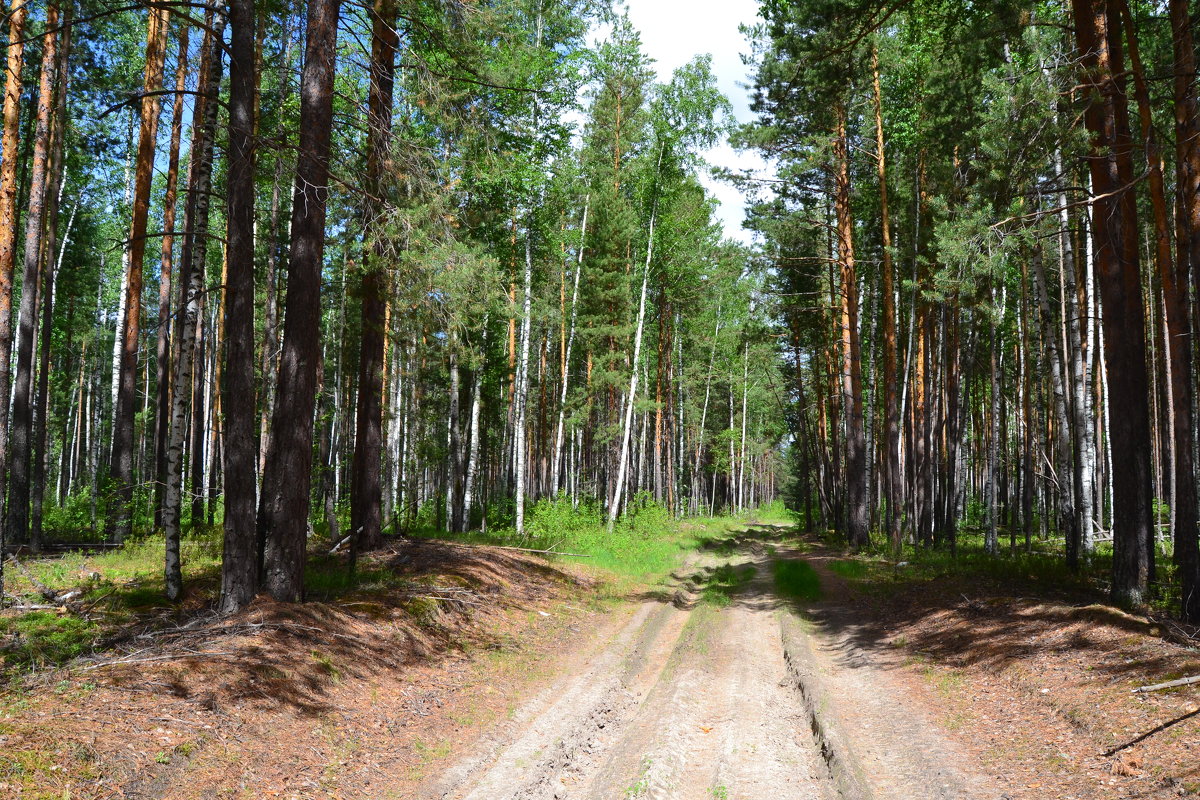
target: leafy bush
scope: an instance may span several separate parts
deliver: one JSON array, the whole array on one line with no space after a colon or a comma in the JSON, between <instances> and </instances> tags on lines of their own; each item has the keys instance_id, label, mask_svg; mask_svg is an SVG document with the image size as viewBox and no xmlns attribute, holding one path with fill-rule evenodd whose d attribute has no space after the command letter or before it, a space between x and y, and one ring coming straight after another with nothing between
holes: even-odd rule
<instances>
[{"instance_id":1,"label":"leafy bush","mask_svg":"<svg viewBox=\"0 0 1200 800\"><path fill-rule=\"evenodd\" d=\"M77 492L68 497L64 506L51 503L46 504L43 520L44 537L48 540L82 542L99 541L103 539L103 532L93 528L91 519L92 499L89 492Z\"/></svg>"}]
</instances>

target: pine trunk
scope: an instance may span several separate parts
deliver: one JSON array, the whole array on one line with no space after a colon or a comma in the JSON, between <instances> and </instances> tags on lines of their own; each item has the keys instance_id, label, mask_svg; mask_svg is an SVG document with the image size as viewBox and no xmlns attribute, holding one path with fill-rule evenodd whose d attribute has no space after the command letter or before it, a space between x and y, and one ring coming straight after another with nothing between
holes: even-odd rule
<instances>
[{"instance_id":1,"label":"pine trunk","mask_svg":"<svg viewBox=\"0 0 1200 800\"><path fill-rule=\"evenodd\" d=\"M179 27L179 41L171 134L164 199L163 234L161 246L158 328L156 346L156 406L154 444L155 482L154 499L156 528L161 528L166 479L166 456L169 439L172 388L171 383L171 337L176 325L171 312L172 286L174 278L174 231L177 201L178 173L183 124L184 101L188 71L188 25Z\"/></svg>"},{"instance_id":2,"label":"pine trunk","mask_svg":"<svg viewBox=\"0 0 1200 800\"><path fill-rule=\"evenodd\" d=\"M266 505L260 536L264 543L264 585L277 601L300 601L303 595L303 574L310 502L314 405L316 397L317 366L320 359L320 290L323 259L339 0L312 0L308 6L305 62L301 77L300 130L292 219L283 341L271 438L263 482Z\"/></svg>"},{"instance_id":3,"label":"pine trunk","mask_svg":"<svg viewBox=\"0 0 1200 800\"><path fill-rule=\"evenodd\" d=\"M1147 545L1152 535L1151 448L1144 316L1138 247L1136 195L1131 189L1134 179L1120 21L1102 0L1072 0L1084 81L1092 92L1084 121L1093 138L1090 166L1094 194L1093 232L1099 286L1104 308L1103 328L1110 398L1121 411L1110 416L1110 440L1114 462L1122 467L1112 470L1114 547L1112 594L1115 603L1136 609L1146 604L1152 551Z\"/></svg>"},{"instance_id":4,"label":"pine trunk","mask_svg":"<svg viewBox=\"0 0 1200 800\"><path fill-rule=\"evenodd\" d=\"M1180 208L1177 214L1177 256L1173 277L1163 280L1164 289L1170 283L1175 297L1168 300L1168 327L1172 343L1171 356L1173 371L1172 391L1176 412L1174 432L1176 449L1175 554L1181 580L1181 617L1194 624L1200 621L1200 523L1197 511L1195 445L1193 434L1196 389L1190 362L1197 341L1195 327L1199 314L1188 321L1186 302L1189 271L1196 282L1195 308L1200 311L1200 123L1195 92L1196 62L1188 0L1170 0L1170 11L1175 61L1174 106L1176 126L1176 178ZM1184 305L1172 311L1172 302Z\"/></svg>"},{"instance_id":5,"label":"pine trunk","mask_svg":"<svg viewBox=\"0 0 1200 800\"><path fill-rule=\"evenodd\" d=\"M867 474L862 394L861 346L858 322L859 306L851 211L849 163L845 107L839 103L835 110L836 124L834 133L835 185L834 201L838 243L837 252L841 276L841 341L843 360L842 386L846 418L846 468L848 513L847 542L856 549L869 544L869 512L866 481Z\"/></svg>"},{"instance_id":6,"label":"pine trunk","mask_svg":"<svg viewBox=\"0 0 1200 800\"><path fill-rule=\"evenodd\" d=\"M30 490L29 484L32 430L31 395L34 341L36 336L37 290L41 277L45 208L49 191L49 165L51 122L58 65L57 57L59 12L57 4L48 5L40 76L23 259L23 278L19 312L16 369L12 402L11 455L7 528L8 541L21 542L27 540Z\"/></svg>"},{"instance_id":7,"label":"pine trunk","mask_svg":"<svg viewBox=\"0 0 1200 800\"><path fill-rule=\"evenodd\" d=\"M386 270L382 244L372 242L362 280L362 333L359 366L359 384L351 498L351 531L358 549L373 549L382 543L381 501L383 365L386 345ZM396 50L398 43L396 28L396 6L394 0L375 0L372 16L373 24L368 115L367 181L374 203L384 203L383 165L388 156L390 136ZM372 224L368 221L367 229L371 236ZM372 218L379 212L367 212Z\"/></svg>"},{"instance_id":8,"label":"pine trunk","mask_svg":"<svg viewBox=\"0 0 1200 800\"><path fill-rule=\"evenodd\" d=\"M168 12L165 7L151 10L148 28L145 70L138 145L135 170L132 221L130 229L124 318L120 328L121 350L119 378L109 475L116 484L108 512L108 526L111 538L122 542L131 532L133 488L133 445L138 351L140 342L140 325L143 272L150 193L153 176L161 101L158 93L163 83Z\"/></svg>"},{"instance_id":9,"label":"pine trunk","mask_svg":"<svg viewBox=\"0 0 1200 800\"><path fill-rule=\"evenodd\" d=\"M230 76L226 279L224 292L225 366L221 385L224 469L224 538L220 612L233 613L251 603L257 587L256 541L256 457L254 435L255 409L254 376L255 345L254 324L254 225L255 169L254 109L256 93L255 24L254 0L229 0L230 51Z\"/></svg>"}]
</instances>

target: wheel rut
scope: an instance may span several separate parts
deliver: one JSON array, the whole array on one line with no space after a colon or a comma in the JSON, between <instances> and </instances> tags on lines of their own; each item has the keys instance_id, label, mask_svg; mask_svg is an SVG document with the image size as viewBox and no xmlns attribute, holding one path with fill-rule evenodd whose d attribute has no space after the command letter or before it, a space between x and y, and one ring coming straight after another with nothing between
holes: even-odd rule
<instances>
[{"instance_id":1,"label":"wheel rut","mask_svg":"<svg viewBox=\"0 0 1200 800\"><path fill-rule=\"evenodd\" d=\"M874 790L909 785L930 789L930 782L908 781L913 770L905 765L906 742L873 738L872 728L909 731L873 701L862 719L855 718L855 706L873 691L872 681L884 679L866 672L847 678L827 655L827 646L772 589L771 556L754 537L746 537L734 557L705 556L685 569L695 580L678 575L674 602L645 601L591 662L529 702L468 757L454 766L421 797L461 800L853 800L906 795ZM966 786L941 765L922 765L922 773L937 775L935 798L987 796L954 791ZM748 578L722 595L705 589L706 579L719 574L718 567ZM871 769L890 773L867 778L859 756L867 750ZM928 745L937 737L917 737Z\"/></svg>"}]
</instances>

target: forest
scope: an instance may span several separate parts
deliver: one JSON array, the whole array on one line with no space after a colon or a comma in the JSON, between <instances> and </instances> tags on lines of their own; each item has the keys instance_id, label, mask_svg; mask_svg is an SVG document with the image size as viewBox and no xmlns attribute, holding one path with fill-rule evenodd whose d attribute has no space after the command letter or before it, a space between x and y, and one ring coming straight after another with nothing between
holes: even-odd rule
<instances>
[{"instance_id":1,"label":"forest","mask_svg":"<svg viewBox=\"0 0 1200 800\"><path fill-rule=\"evenodd\" d=\"M0 381L3 391L5 533L9 546L164 536L167 596L181 594L180 539L216 527L224 530L222 609L237 610L263 588L279 599L301 599L307 542L316 533L366 551L407 530L513 529L518 536L541 504L567 503L612 525L650 503L680 514L755 506L775 499L782 476L783 421L766 291L768 265L746 247L724 239L698 176L701 152L729 130L728 101L717 92L707 57L700 56L659 84L628 20L595 2L397 3L152 3L129 8L16 1L9 17L0 267ZM591 47L593 25L605 25L608 35Z\"/></svg>"},{"instance_id":2,"label":"forest","mask_svg":"<svg viewBox=\"0 0 1200 800\"><path fill-rule=\"evenodd\" d=\"M1171 798L1200 794L1200 141L1195 4L1181 0L232 0L9 0L0 135L0 798L247 797L480 800L922 798L1000 800Z\"/></svg>"},{"instance_id":3,"label":"forest","mask_svg":"<svg viewBox=\"0 0 1200 800\"><path fill-rule=\"evenodd\" d=\"M835 531L851 548L971 548L1058 551L1070 569L1098 574L1117 604L1136 609L1166 597L1185 621L1200 620L1194 329L1200 318L1200 148L1192 13L1187 4L1081 0L1071 3L826 0L762 2L745 57L754 121L737 123L704 54L659 81L626 11L594 0L394 3L150 2L132 6L16 0L10 5L0 173L0 395L0 476L6 548L163 538L166 596L182 595L181 541L217 530L223 536L220 609L236 612L264 590L278 600L300 600L312 537L348 548L350 564L394 534L507 531L519 539L538 515L583 514L609 529L651 507L675 517L749 510L785 497L805 528ZM702 178L713 172L746 192L752 245L725 236ZM724 140L761 155L771 174L711 168L703 154Z\"/></svg>"},{"instance_id":4,"label":"forest","mask_svg":"<svg viewBox=\"0 0 1200 800\"><path fill-rule=\"evenodd\" d=\"M1119 606L1138 608L1168 600L1184 620L1200 621L1200 560L1197 549L1196 328L1200 321L1200 149L1193 11L1187 2L1074 1L1070 3L975 3L763 2L755 34L753 100L759 121L736 134L744 146L758 148L778 167L773 180L757 188L747 224L761 232L779 304L776 321L794 386L790 459L798 479L792 499L806 522L835 528L856 548L883 539L898 554L904 542L954 551L961 540L993 554L1051 544L1071 569L1094 572Z\"/></svg>"}]
</instances>

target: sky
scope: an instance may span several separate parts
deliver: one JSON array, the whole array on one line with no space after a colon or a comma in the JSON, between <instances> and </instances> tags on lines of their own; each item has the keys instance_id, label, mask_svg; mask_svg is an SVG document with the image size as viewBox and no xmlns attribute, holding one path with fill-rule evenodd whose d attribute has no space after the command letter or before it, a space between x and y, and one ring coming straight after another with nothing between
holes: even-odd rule
<instances>
[{"instance_id":1,"label":"sky","mask_svg":"<svg viewBox=\"0 0 1200 800\"><path fill-rule=\"evenodd\" d=\"M739 30L739 24L756 22L759 0L627 0L630 19L641 34L644 53L654 59L659 81L668 81L673 71L701 53L710 53L713 58L713 70L721 90L733 103L734 115L740 123L753 119L748 107L749 91L740 85L748 82L748 67L742 63L741 54L749 52L749 46ZM726 236L746 242L751 240L751 233L743 230L744 201L736 188L703 175L703 182L721 204L718 215L724 226ZM739 154L725 142L706 153L706 159L716 167L762 169L763 163L757 155L748 153Z\"/></svg>"}]
</instances>

